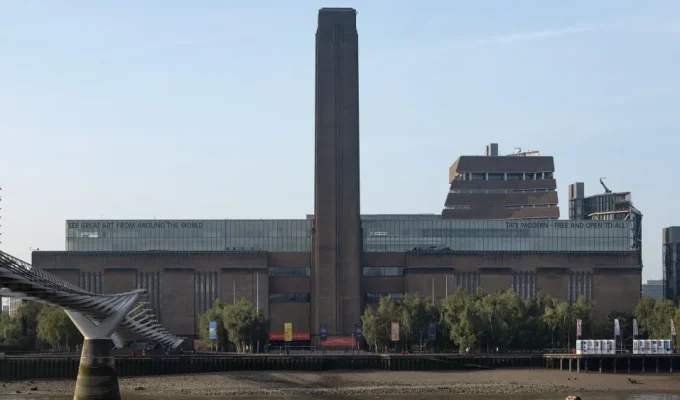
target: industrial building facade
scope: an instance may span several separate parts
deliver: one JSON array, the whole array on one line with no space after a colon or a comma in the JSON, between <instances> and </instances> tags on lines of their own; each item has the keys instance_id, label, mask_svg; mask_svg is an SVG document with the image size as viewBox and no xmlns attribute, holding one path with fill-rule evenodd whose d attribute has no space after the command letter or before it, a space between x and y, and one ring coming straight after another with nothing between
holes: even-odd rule
<instances>
[{"instance_id":1,"label":"industrial building facade","mask_svg":"<svg viewBox=\"0 0 680 400\"><path fill-rule=\"evenodd\" d=\"M66 221L66 252L33 252L33 264L95 293L113 293L138 288L147 288L151 304L171 332L190 337L196 335L199 315L212 307L216 298L226 303L245 297L259 306L270 319L273 332L282 331L284 322L292 322L295 332L317 335L319 323L326 323L323 312L314 320L314 281L315 269L313 219L296 220L158 220ZM406 293L439 299L459 288L471 291L497 292L512 289L526 299L542 292L571 303L581 296L593 303L597 314L604 315L615 310L633 311L639 293L641 274L627 221L505 220L447 220L438 215L361 215L360 266L356 283L360 290L352 324L358 323L364 307L388 295L399 297ZM330 332L345 336L350 333L338 330Z\"/></svg>"},{"instance_id":2,"label":"industrial building facade","mask_svg":"<svg viewBox=\"0 0 680 400\"><path fill-rule=\"evenodd\" d=\"M596 314L603 315L615 310L632 312L640 294L641 268L628 221L559 220L553 158L531 155L462 157L452 166L451 189L443 215L360 215L358 60L358 41L355 9L320 9L316 37L315 182L314 215L298 220L75 220L66 221L66 252L34 251L32 263L94 293L113 293L144 287L165 328L181 336L196 337L199 315L212 307L216 298L227 303L246 298L262 309L270 321L273 338L280 337L285 323L292 323L295 338L314 339L324 323L330 339L351 337L365 307L388 295L399 297L407 293L439 299L456 290L495 292L512 289L525 299L542 292L572 303L582 296L593 304ZM456 211L456 205L470 206Z\"/></svg>"}]
</instances>

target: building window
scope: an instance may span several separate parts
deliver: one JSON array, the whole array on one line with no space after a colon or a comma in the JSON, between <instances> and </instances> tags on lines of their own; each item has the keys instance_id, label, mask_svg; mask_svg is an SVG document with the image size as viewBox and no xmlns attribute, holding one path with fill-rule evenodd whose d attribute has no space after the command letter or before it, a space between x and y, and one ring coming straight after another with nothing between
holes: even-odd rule
<instances>
[{"instance_id":1,"label":"building window","mask_svg":"<svg viewBox=\"0 0 680 400\"><path fill-rule=\"evenodd\" d=\"M446 209L458 211L469 211L471 207L469 206L471 205L449 205L444 207L446 208Z\"/></svg>"},{"instance_id":2,"label":"building window","mask_svg":"<svg viewBox=\"0 0 680 400\"><path fill-rule=\"evenodd\" d=\"M544 172L543 175L543 179L553 179L553 172Z\"/></svg>"},{"instance_id":3,"label":"building window","mask_svg":"<svg viewBox=\"0 0 680 400\"><path fill-rule=\"evenodd\" d=\"M524 174L522 173L508 173L507 175L507 179L508 181L513 180L523 180L524 176Z\"/></svg>"},{"instance_id":4,"label":"building window","mask_svg":"<svg viewBox=\"0 0 680 400\"><path fill-rule=\"evenodd\" d=\"M471 294L475 293L480 286L479 283L479 279L480 275L476 272L458 272L455 276L454 284L456 288L461 288Z\"/></svg>"},{"instance_id":5,"label":"building window","mask_svg":"<svg viewBox=\"0 0 680 400\"><path fill-rule=\"evenodd\" d=\"M471 180L486 180L486 174L484 173L471 173Z\"/></svg>"},{"instance_id":6,"label":"building window","mask_svg":"<svg viewBox=\"0 0 680 400\"><path fill-rule=\"evenodd\" d=\"M524 173L525 180L536 180L535 173Z\"/></svg>"},{"instance_id":7,"label":"building window","mask_svg":"<svg viewBox=\"0 0 680 400\"><path fill-rule=\"evenodd\" d=\"M391 277L400 276L404 276L404 267L363 267L363 276L393 276Z\"/></svg>"},{"instance_id":8,"label":"building window","mask_svg":"<svg viewBox=\"0 0 680 400\"><path fill-rule=\"evenodd\" d=\"M556 208L558 204L516 204L512 205L506 205L505 208L508 209L515 209L536 208Z\"/></svg>"},{"instance_id":9,"label":"building window","mask_svg":"<svg viewBox=\"0 0 680 400\"><path fill-rule=\"evenodd\" d=\"M528 272L526 273L519 272L513 274L512 287L513 291L519 295L522 299L530 299L535 298L536 294L536 274Z\"/></svg>"},{"instance_id":10,"label":"building window","mask_svg":"<svg viewBox=\"0 0 680 400\"><path fill-rule=\"evenodd\" d=\"M402 301L404 297L404 293L365 293L364 299L366 305L374 305L379 303L382 298L388 297L388 296L397 301Z\"/></svg>"},{"instance_id":11,"label":"building window","mask_svg":"<svg viewBox=\"0 0 680 400\"><path fill-rule=\"evenodd\" d=\"M488 180L498 181L506 179L505 178L505 174L503 173L488 173Z\"/></svg>"},{"instance_id":12,"label":"building window","mask_svg":"<svg viewBox=\"0 0 680 400\"><path fill-rule=\"evenodd\" d=\"M270 294L270 303L274 304L291 303L311 303L311 293L291 293L289 294Z\"/></svg>"},{"instance_id":13,"label":"building window","mask_svg":"<svg viewBox=\"0 0 680 400\"><path fill-rule=\"evenodd\" d=\"M569 303L575 303L582 296L586 302L592 302L592 273L578 272L577 273L573 273L569 276L568 289L568 299Z\"/></svg>"},{"instance_id":14,"label":"building window","mask_svg":"<svg viewBox=\"0 0 680 400\"><path fill-rule=\"evenodd\" d=\"M275 277L307 277L311 276L311 268L307 267L291 267L287 268L269 268L269 275Z\"/></svg>"}]
</instances>

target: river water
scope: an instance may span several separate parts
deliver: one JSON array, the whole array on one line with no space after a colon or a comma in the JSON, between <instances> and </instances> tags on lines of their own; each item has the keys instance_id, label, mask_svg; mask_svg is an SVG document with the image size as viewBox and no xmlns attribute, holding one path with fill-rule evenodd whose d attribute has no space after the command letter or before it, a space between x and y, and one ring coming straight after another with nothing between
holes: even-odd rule
<instances>
[{"instance_id":1,"label":"river water","mask_svg":"<svg viewBox=\"0 0 680 400\"><path fill-rule=\"evenodd\" d=\"M566 396L562 394L550 394L548 395L519 395L503 396L495 395L491 396L481 395L396 395L374 396L326 396L320 397L298 396L266 396L262 397L256 396L202 396L214 400L272 400L276 399L303 400L323 399L328 400L461 400L465 399L478 400L564 400ZM624 394L594 393L592 394L579 394L583 400L680 400L680 395L672 394ZM146 394L141 396L123 395L122 400L196 400L202 397L156 397ZM0 398L19 400L71 400L73 396L37 396L7 395Z\"/></svg>"}]
</instances>

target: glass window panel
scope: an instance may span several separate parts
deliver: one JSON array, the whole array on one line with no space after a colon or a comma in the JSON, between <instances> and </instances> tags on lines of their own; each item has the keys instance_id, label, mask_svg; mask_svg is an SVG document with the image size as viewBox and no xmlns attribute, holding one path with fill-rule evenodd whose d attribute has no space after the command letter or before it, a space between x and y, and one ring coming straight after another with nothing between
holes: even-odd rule
<instances>
[{"instance_id":1,"label":"glass window panel","mask_svg":"<svg viewBox=\"0 0 680 400\"><path fill-rule=\"evenodd\" d=\"M270 302L275 304L280 303L311 303L311 293L291 293L289 294L270 294Z\"/></svg>"},{"instance_id":2,"label":"glass window panel","mask_svg":"<svg viewBox=\"0 0 680 400\"><path fill-rule=\"evenodd\" d=\"M286 277L294 277L307 276L311 276L311 268L307 267L298 267L280 268L277 267L273 268L269 268L269 276Z\"/></svg>"},{"instance_id":3,"label":"glass window panel","mask_svg":"<svg viewBox=\"0 0 680 400\"><path fill-rule=\"evenodd\" d=\"M363 267L363 276L403 276L405 268L403 267Z\"/></svg>"}]
</instances>

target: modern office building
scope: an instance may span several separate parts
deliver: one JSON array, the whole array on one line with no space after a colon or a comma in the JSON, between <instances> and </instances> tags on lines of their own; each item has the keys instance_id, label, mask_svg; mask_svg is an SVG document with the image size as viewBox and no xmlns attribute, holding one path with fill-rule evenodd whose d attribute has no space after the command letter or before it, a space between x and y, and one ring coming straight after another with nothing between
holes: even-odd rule
<instances>
[{"instance_id":1,"label":"modern office building","mask_svg":"<svg viewBox=\"0 0 680 400\"><path fill-rule=\"evenodd\" d=\"M295 340L316 340L321 324L326 324L329 336L350 339L365 307L388 295L399 297L407 293L440 299L457 289L492 292L514 290L524 298L532 298L543 292L570 303L582 296L594 304L594 311L601 316L615 310L632 312L640 295L641 269L630 236L630 221L560 221L556 206L546 212L531 213L504 207L508 204L557 204L552 158L529 154L509 156L461 157L452 170L467 187L452 183L452 190L530 190L536 192L496 193L483 202L493 205L474 211L475 218L433 214L411 215L360 215L358 95L356 12L351 9L321 9L317 33L315 198L314 215L294 220L70 220L66 222L66 251L34 251L32 264L95 293L114 293L136 288L147 288L152 306L160 316L163 325L177 335L196 336L199 315L213 306L216 297L227 303L246 297L270 318L272 340L281 340L284 323L292 323ZM495 186L498 172L505 186ZM330 343L348 343L345 339Z\"/></svg>"},{"instance_id":2,"label":"modern office building","mask_svg":"<svg viewBox=\"0 0 680 400\"><path fill-rule=\"evenodd\" d=\"M642 283L642 295L648 295L655 299L660 299L664 298L664 293L663 286L664 280L647 280Z\"/></svg>"},{"instance_id":3,"label":"modern office building","mask_svg":"<svg viewBox=\"0 0 680 400\"><path fill-rule=\"evenodd\" d=\"M662 254L663 270L664 292L664 298L677 302L680 295L680 226L673 226L662 229Z\"/></svg>"},{"instance_id":4,"label":"modern office building","mask_svg":"<svg viewBox=\"0 0 680 400\"><path fill-rule=\"evenodd\" d=\"M538 151L518 152L505 156L499 156L497 143L488 144L485 156L460 156L449 169L449 179L450 187L441 216L448 219L559 219L558 197L556 190L555 170L553 157L541 156Z\"/></svg>"}]
</instances>

